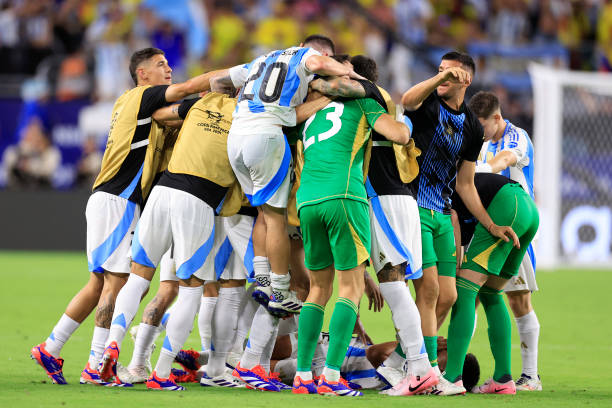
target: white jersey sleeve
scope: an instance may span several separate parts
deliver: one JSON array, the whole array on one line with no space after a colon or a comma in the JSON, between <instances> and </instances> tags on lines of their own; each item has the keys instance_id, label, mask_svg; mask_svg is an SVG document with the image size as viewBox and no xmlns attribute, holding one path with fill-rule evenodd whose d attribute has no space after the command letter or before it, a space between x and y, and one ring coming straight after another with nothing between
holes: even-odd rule
<instances>
[{"instance_id":1,"label":"white jersey sleeve","mask_svg":"<svg viewBox=\"0 0 612 408\"><path fill-rule=\"evenodd\" d=\"M229 69L229 74L232 81L234 87L238 88L243 86L247 79L249 68L248 64L244 64L242 65L238 65L233 67Z\"/></svg>"},{"instance_id":2,"label":"white jersey sleeve","mask_svg":"<svg viewBox=\"0 0 612 408\"><path fill-rule=\"evenodd\" d=\"M321 54L317 51L311 48L308 48L306 52L302 57L299 64L299 68L303 74L303 76L307 76L314 75L314 72L310 71L306 65L306 61L312 56L321 56Z\"/></svg>"}]
</instances>

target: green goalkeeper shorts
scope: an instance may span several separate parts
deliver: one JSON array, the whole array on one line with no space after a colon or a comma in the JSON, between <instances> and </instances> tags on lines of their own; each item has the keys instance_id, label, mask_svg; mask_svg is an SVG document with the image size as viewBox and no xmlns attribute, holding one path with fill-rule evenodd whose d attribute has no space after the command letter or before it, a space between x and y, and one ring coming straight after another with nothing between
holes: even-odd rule
<instances>
[{"instance_id":1,"label":"green goalkeeper shorts","mask_svg":"<svg viewBox=\"0 0 612 408\"><path fill-rule=\"evenodd\" d=\"M518 237L520 242L520 249L514 248L512 240L506 242L499 238L492 236L479 222L477 225L465 257L465 261L462 265L462 269L467 269L486 274L496 275L508 279L518 274L519 267L527 249L537 231L539 223L539 215L534 201L523 189L519 184L507 184L499 190L491 202L487 210L494 223L501 226L511 226Z\"/></svg>"},{"instance_id":2,"label":"green goalkeeper shorts","mask_svg":"<svg viewBox=\"0 0 612 408\"><path fill-rule=\"evenodd\" d=\"M446 276L455 277L456 273L456 250L452 223L450 215L440 213L423 207L419 207L419 212L421 224L422 252L422 266L423 270L436 265L439 276Z\"/></svg>"},{"instance_id":3,"label":"green goalkeeper shorts","mask_svg":"<svg viewBox=\"0 0 612 408\"><path fill-rule=\"evenodd\" d=\"M371 236L370 231L369 209L367 204L362 202L348 199L334 199L311 205L303 206L299 211L300 227L302 231L305 256L305 264L307 268L314 271L323 269L333 264L336 270L348 270L356 267L365 262L369 257Z\"/></svg>"}]
</instances>

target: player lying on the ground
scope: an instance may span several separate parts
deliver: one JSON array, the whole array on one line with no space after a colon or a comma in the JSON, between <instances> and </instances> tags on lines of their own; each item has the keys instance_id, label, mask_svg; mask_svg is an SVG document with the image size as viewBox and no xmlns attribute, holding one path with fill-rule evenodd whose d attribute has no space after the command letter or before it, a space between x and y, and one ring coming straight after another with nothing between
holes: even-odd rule
<instances>
[{"instance_id":1,"label":"player lying on the ground","mask_svg":"<svg viewBox=\"0 0 612 408\"><path fill-rule=\"evenodd\" d=\"M503 119L499 99L491 92L480 91L470 99L469 107L478 117L485 131L485 140L476 167L476 172L489 172L501 174L518 182L534 198L533 186L534 166L534 152L532 143L526 131ZM520 338L522 365L521 377L516 382L517 390L526 391L542 391L542 384L538 374L538 366L537 362L540 325L531 302L531 293L538 290L535 271L536 265L535 242L538 234L528 248L517 275L512 278L504 289L507 296L509 305L514 315Z\"/></svg>"},{"instance_id":2,"label":"player lying on the ground","mask_svg":"<svg viewBox=\"0 0 612 408\"><path fill-rule=\"evenodd\" d=\"M500 225L511 225L518 238L512 242L505 242L492 235L490 231L493 224L486 225L477 223L458 194L453 195L453 209L456 211L463 244L470 243L457 278L457 301L453 307L448 334L448 360L444 380L463 388L461 376L463 363L474 329L476 297L480 299L487 315L489 339L495 363L495 370L492 378L472 391L479 393L515 394L516 390L511 374L511 325L508 313L501 293L509 279L516 275L526 251L538 228L539 216L534 201L520 185L504 176L488 173L477 173L474 177L474 183L484 205L493 222ZM466 183L460 177L456 183Z\"/></svg>"},{"instance_id":3,"label":"player lying on the ground","mask_svg":"<svg viewBox=\"0 0 612 408\"><path fill-rule=\"evenodd\" d=\"M66 384L62 371L63 361L60 357L61 349L74 332L91 312L97 307L90 355L82 376L86 380L101 385L122 385L101 381L96 370L109 333L115 300L119 291L125 283L130 271L129 252L132 234L138 220L142 203L148 192L156 170L154 155L158 148L159 134L164 130L151 119L152 112L170 102L175 102L189 95L209 89L210 72L178 84L172 84L172 72L162 51L155 48L145 48L134 53L131 58L129 69L136 86L126 92L115 102L109 134L100 173L95 181L92 194L86 207L87 229L87 252L89 271L89 281L71 301L46 341L32 348L31 355L44 369L55 384Z\"/></svg>"}]
</instances>

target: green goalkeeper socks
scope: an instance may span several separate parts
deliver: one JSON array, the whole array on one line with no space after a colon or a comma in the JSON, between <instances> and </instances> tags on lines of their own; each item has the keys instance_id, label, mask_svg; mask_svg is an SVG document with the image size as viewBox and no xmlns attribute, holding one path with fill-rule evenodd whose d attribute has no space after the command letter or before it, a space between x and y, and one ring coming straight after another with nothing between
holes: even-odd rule
<instances>
[{"instance_id":1,"label":"green goalkeeper socks","mask_svg":"<svg viewBox=\"0 0 612 408\"><path fill-rule=\"evenodd\" d=\"M457 299L452 309L450 323L448 332L447 347L448 353L445 377L449 382L456 382L462 374L464 362L472 336L475 317L475 303L480 287L474 283L458 276L456 280L457 295Z\"/></svg>"},{"instance_id":2,"label":"green goalkeeper socks","mask_svg":"<svg viewBox=\"0 0 612 408\"><path fill-rule=\"evenodd\" d=\"M304 303L300 313L298 332L297 367L297 371L310 372L313 358L323 324L324 316L324 307L315 303L307 302Z\"/></svg>"},{"instance_id":3,"label":"green goalkeeper socks","mask_svg":"<svg viewBox=\"0 0 612 408\"><path fill-rule=\"evenodd\" d=\"M491 349L495 362L495 368L493 377L494 381L503 382L511 375L511 324L509 315L507 309L500 291L484 286L480 290L479 296L486 313L489 328L488 329L489 340Z\"/></svg>"},{"instance_id":4,"label":"green goalkeeper socks","mask_svg":"<svg viewBox=\"0 0 612 408\"><path fill-rule=\"evenodd\" d=\"M329 346L325 366L334 370L339 371L342 364L345 358L348 347L351 339L357 316L358 308L350 299L339 297L336 302L329 326L330 335ZM301 326L301 316L300 318L300 328Z\"/></svg>"}]
</instances>

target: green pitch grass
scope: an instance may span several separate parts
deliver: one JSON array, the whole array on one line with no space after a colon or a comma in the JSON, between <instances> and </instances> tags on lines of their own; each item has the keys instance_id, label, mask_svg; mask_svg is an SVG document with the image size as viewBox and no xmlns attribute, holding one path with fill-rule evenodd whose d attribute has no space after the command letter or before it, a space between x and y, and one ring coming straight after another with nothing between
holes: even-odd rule
<instances>
[{"instance_id":1,"label":"green pitch grass","mask_svg":"<svg viewBox=\"0 0 612 408\"><path fill-rule=\"evenodd\" d=\"M61 352L65 360L64 373L69 385L59 386L52 384L42 370L29 357L29 348L45 340L72 297L87 280L87 263L83 253L56 253L0 252L0 269L2 273L2 295L0 299L0 407L151 407L155 406L226 407L305 407L317 404L321 407L435 406L470 407L500 406L541 407L612 406L612 391L610 369L612 351L609 295L612 284L612 271L561 270L552 272L542 271L537 274L541 291L534 296L534 303L542 326L540 341L540 369L545 391L538 393L522 393L516 396L493 396L471 395L463 397L387 397L368 390L363 398L328 398L316 396L295 396L290 393L267 393L244 390L205 389L196 384L189 384L186 391L179 393L147 391L143 384L130 389L111 389L79 384L78 379L88 357L94 318L89 317L75 333ZM367 311L362 301L362 318L365 326L375 343L395 339L388 306L377 314ZM470 349L479 358L481 366L481 382L492 374L492 359L488 346L484 313L481 309L478 315L478 327ZM520 376L520 353L516 331L513 338L513 377ZM125 341L120 360L130 362L132 343L128 336ZM199 342L196 328L185 346L198 348ZM149 302L158 285L154 280L151 290L143 302ZM441 331L442 336L447 334L446 325Z\"/></svg>"}]
</instances>

